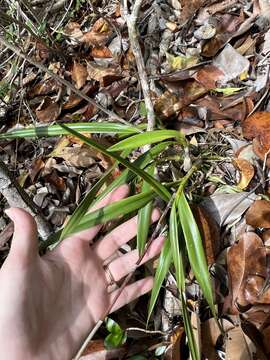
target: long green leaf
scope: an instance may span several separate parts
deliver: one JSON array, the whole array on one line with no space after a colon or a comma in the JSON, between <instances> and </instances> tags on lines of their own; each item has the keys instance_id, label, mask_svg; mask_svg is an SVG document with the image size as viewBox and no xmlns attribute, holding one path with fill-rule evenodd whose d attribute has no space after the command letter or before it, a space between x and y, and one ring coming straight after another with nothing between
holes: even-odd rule
<instances>
[{"instance_id":1,"label":"long green leaf","mask_svg":"<svg viewBox=\"0 0 270 360\"><path fill-rule=\"evenodd\" d=\"M171 130L156 130L154 131L149 131L129 137L128 138L123 140L112 146L107 150L112 151L120 151L128 149L134 149L145 145L150 144L156 143L170 138L174 138L181 139L184 145L185 143L184 137L179 131Z\"/></svg>"},{"instance_id":2,"label":"long green leaf","mask_svg":"<svg viewBox=\"0 0 270 360\"><path fill-rule=\"evenodd\" d=\"M192 359L193 360L200 360L199 351L195 339L194 334L186 304L184 293L185 291L185 276L184 261L183 246L179 246L179 240L180 242L178 227L178 220L177 215L176 202L174 201L171 211L170 215L169 228L169 236L171 244L172 254L175 269L177 285L179 290L182 307L182 312L185 330Z\"/></svg>"},{"instance_id":3,"label":"long green leaf","mask_svg":"<svg viewBox=\"0 0 270 360\"><path fill-rule=\"evenodd\" d=\"M180 298L182 306L182 313L185 331L187 337L189 350L190 350L192 360L199 360L201 359L196 341L195 340L194 332L192 326L190 317L187 308L185 296L183 292L180 292Z\"/></svg>"},{"instance_id":4,"label":"long green leaf","mask_svg":"<svg viewBox=\"0 0 270 360\"><path fill-rule=\"evenodd\" d=\"M138 211L137 240L137 248L140 256L143 253L148 236L151 220L152 206L152 202L149 202L147 205ZM142 193L147 192L151 189L150 185L146 182L144 180L142 188ZM153 176L155 167L152 163L146 170L149 174Z\"/></svg>"},{"instance_id":5,"label":"long green leaf","mask_svg":"<svg viewBox=\"0 0 270 360\"><path fill-rule=\"evenodd\" d=\"M154 191L165 201L169 201L171 196L170 192L161 184L154 178L148 174L144 171L134 165L127 160L123 158L119 155L113 152L109 152L106 148L92 140L72 129L71 129L63 124L59 124L71 134L77 137L85 143L90 146L98 150L104 154L113 158L133 172L138 176L142 178L151 185Z\"/></svg>"},{"instance_id":6,"label":"long green leaf","mask_svg":"<svg viewBox=\"0 0 270 360\"><path fill-rule=\"evenodd\" d=\"M187 201L183 192L177 198L177 200L179 219L182 227L186 245L189 260L191 267L198 282L207 301L214 316L216 315L215 311L212 290L208 269L201 238L200 233L192 212Z\"/></svg>"},{"instance_id":7,"label":"long green leaf","mask_svg":"<svg viewBox=\"0 0 270 360\"><path fill-rule=\"evenodd\" d=\"M163 282L169 270L172 260L172 255L169 238L168 240L167 238L164 244L160 255L157 269L156 270L154 281L153 290L152 288L151 296L148 309L148 315L147 322L148 322L152 313L161 288Z\"/></svg>"},{"instance_id":8,"label":"long green leaf","mask_svg":"<svg viewBox=\"0 0 270 360\"><path fill-rule=\"evenodd\" d=\"M103 175L91 189L76 209L73 213L68 222L62 231L61 235L60 240L66 238L69 234L73 233L76 228L77 224L81 221L82 217L86 214L94 200L98 192L106 181L107 181L115 167L115 165L114 165Z\"/></svg>"},{"instance_id":9,"label":"long green leaf","mask_svg":"<svg viewBox=\"0 0 270 360\"><path fill-rule=\"evenodd\" d=\"M112 133L122 135L130 135L138 133L140 131L134 127L116 123L112 123L106 122L107 123L97 122L91 122L89 123L70 123L64 124L70 128L79 132L94 133ZM65 129L59 125L50 125L48 126L29 127L18 129L14 129L5 133L0 134L0 139L9 139L39 137L55 136L64 135L70 133Z\"/></svg>"},{"instance_id":10,"label":"long green leaf","mask_svg":"<svg viewBox=\"0 0 270 360\"><path fill-rule=\"evenodd\" d=\"M159 154L167 147L171 145L175 144L175 141L166 141L168 142L163 142L154 146L145 153L141 154L139 158L134 161L133 165L142 169L149 165L150 162L154 161ZM130 182L137 176L134 172L129 170L130 169L125 169L120 176L119 176L109 185L107 187L97 198L94 202L93 204L105 197L107 194L117 187L125 183L129 183Z\"/></svg>"},{"instance_id":11,"label":"long green leaf","mask_svg":"<svg viewBox=\"0 0 270 360\"><path fill-rule=\"evenodd\" d=\"M169 224L169 237L171 245L173 260L175 268L176 278L177 283L179 291L184 291L185 287L185 274L184 267L183 248L180 248L179 243L180 239L179 238L178 223L176 205L175 201L174 200L172 207L170 215Z\"/></svg>"},{"instance_id":12,"label":"long green leaf","mask_svg":"<svg viewBox=\"0 0 270 360\"><path fill-rule=\"evenodd\" d=\"M76 233L90 228L96 225L100 224L105 223L116 218L120 216L126 215L130 213L143 207L144 206L155 197L155 193L152 191L148 191L150 192L141 193L137 195L132 196L110 204L100 209L94 211L85 215L81 220L73 229L72 233Z\"/></svg>"}]
</instances>

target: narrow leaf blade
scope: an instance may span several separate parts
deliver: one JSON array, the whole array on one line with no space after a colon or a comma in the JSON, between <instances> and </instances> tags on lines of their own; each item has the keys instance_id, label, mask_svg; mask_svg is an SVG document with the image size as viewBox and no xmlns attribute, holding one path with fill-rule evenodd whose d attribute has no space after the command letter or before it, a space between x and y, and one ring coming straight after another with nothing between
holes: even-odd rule
<instances>
[{"instance_id":1,"label":"narrow leaf blade","mask_svg":"<svg viewBox=\"0 0 270 360\"><path fill-rule=\"evenodd\" d=\"M178 140L180 136L180 132L173 130L157 130L153 131L149 131L129 137L128 138L123 140L112 146L107 150L112 151L120 151L128 149L130 150L133 149L149 144L157 143L170 138L178 138Z\"/></svg>"},{"instance_id":2,"label":"narrow leaf blade","mask_svg":"<svg viewBox=\"0 0 270 360\"><path fill-rule=\"evenodd\" d=\"M140 256L143 253L148 236L151 220L152 206L152 202L149 202L147 205L138 211L138 223L137 228L138 226L137 237L137 247ZM148 191L151 189L149 185L149 184L144 181L143 183L142 190L143 193ZM153 176L155 167L153 164L148 167L146 171L151 175Z\"/></svg>"},{"instance_id":3,"label":"narrow leaf blade","mask_svg":"<svg viewBox=\"0 0 270 360\"><path fill-rule=\"evenodd\" d=\"M92 140L88 138L74 130L62 124L59 124L71 134L77 137L85 143L90 146L98 150L104 154L113 158L133 172L138 176L142 177L146 181L151 185L153 189L160 197L166 201L169 201L171 196L170 192L161 184L154 178L127 160L123 158L119 155L113 152L109 152L106 148Z\"/></svg>"},{"instance_id":4,"label":"narrow leaf blade","mask_svg":"<svg viewBox=\"0 0 270 360\"><path fill-rule=\"evenodd\" d=\"M158 297L161 287L167 273L168 273L172 260L172 255L169 238L168 240L167 238L164 244L160 255L159 260L158 266L156 270L154 281L153 290L152 288L151 296L148 309L148 317L147 322L148 322L152 313Z\"/></svg>"},{"instance_id":5,"label":"narrow leaf blade","mask_svg":"<svg viewBox=\"0 0 270 360\"><path fill-rule=\"evenodd\" d=\"M199 230L191 210L183 192L182 191L177 200L179 219L182 227L186 245L189 260L191 267L198 282L209 305L214 316L215 315L215 311L212 290L208 269L201 238Z\"/></svg>"},{"instance_id":6,"label":"narrow leaf blade","mask_svg":"<svg viewBox=\"0 0 270 360\"><path fill-rule=\"evenodd\" d=\"M154 191L150 191L145 193L141 193L113 203L85 215L82 219L79 224L74 227L72 233L81 232L79 231L85 230L99 224L105 223L116 218L120 216L126 215L144 206L155 197Z\"/></svg>"}]
</instances>

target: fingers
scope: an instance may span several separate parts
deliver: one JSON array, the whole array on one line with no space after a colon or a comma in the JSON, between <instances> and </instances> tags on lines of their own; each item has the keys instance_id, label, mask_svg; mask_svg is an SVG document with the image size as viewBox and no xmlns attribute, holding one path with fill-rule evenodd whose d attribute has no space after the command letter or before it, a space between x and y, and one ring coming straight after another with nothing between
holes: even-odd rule
<instances>
[{"instance_id":1,"label":"fingers","mask_svg":"<svg viewBox=\"0 0 270 360\"><path fill-rule=\"evenodd\" d=\"M93 245L93 249L97 256L103 261L104 261L114 253L121 246L129 241L136 236L137 232L137 216L120 225L113 230L103 238ZM158 220L160 216L160 213L158 209L153 209L151 221L154 222Z\"/></svg>"},{"instance_id":2,"label":"fingers","mask_svg":"<svg viewBox=\"0 0 270 360\"><path fill-rule=\"evenodd\" d=\"M112 308L111 312L115 311L134 300L150 291L152 289L153 285L153 277L147 277L143 279L135 282L125 287L116 302ZM116 297L118 292L119 292L119 289L113 292L109 295L110 299L111 304L112 303Z\"/></svg>"},{"instance_id":3,"label":"fingers","mask_svg":"<svg viewBox=\"0 0 270 360\"><path fill-rule=\"evenodd\" d=\"M107 266L114 280L118 281L132 271L136 269L137 265L136 264L139 258L138 251L134 250L127 254L120 257L113 261ZM164 237L159 237L152 243L142 260L141 265L145 263L155 257L159 254L162 248L164 241ZM109 284L111 279L108 279Z\"/></svg>"},{"instance_id":4,"label":"fingers","mask_svg":"<svg viewBox=\"0 0 270 360\"><path fill-rule=\"evenodd\" d=\"M129 186L125 184L119 187L113 191L111 192L106 196L92 208L91 208L89 212L92 212L105 206L109 204L120 200L124 198L128 195L129 191ZM87 230L82 231L72 236L73 237L89 242L91 240L96 236L102 225L97 225Z\"/></svg>"},{"instance_id":5,"label":"fingers","mask_svg":"<svg viewBox=\"0 0 270 360\"><path fill-rule=\"evenodd\" d=\"M10 251L10 255L15 256L22 260L29 260L38 255L37 229L36 223L33 217L26 211L20 208L11 208L5 211L5 212L14 223L14 232Z\"/></svg>"}]
</instances>

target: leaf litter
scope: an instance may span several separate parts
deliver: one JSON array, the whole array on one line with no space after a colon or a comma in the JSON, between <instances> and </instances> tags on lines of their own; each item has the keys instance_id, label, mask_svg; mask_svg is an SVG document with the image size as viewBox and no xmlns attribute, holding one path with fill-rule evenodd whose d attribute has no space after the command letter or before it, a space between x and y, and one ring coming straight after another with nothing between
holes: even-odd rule
<instances>
[{"instance_id":1,"label":"leaf litter","mask_svg":"<svg viewBox=\"0 0 270 360\"><path fill-rule=\"evenodd\" d=\"M218 318L223 327L223 334L210 312L190 266L186 264L185 294L187 307L198 348L203 356L210 359L267 359L270 355L269 338L270 324L269 256L270 202L269 171L270 163L270 113L269 94L270 6L267 0L250 1L226 0L217 2L209 0L157 0L142 2L137 30L149 81L150 91L159 130L168 129L184 133L189 144L188 150L173 141L159 153L156 159L156 175L161 183L174 191L191 166L199 161L200 165L190 178L185 189L186 197L192 208L200 234L210 272ZM14 24L12 29L3 25L0 33L11 41L19 37L32 58L44 64L55 74L73 84L78 90L135 127L143 125L145 130L148 115L141 89L135 57L132 53L122 6L117 0L111 2L95 0L91 2L79 1L68 10L61 8L46 18L46 31L40 30L38 40L31 34L21 36L19 27ZM61 136L1 138L1 158L12 170L19 183L42 211L56 232L61 228L85 195L110 167L115 167L108 177L104 186L109 186L123 175L125 168L108 156L65 134ZM3 134L8 130L65 123L112 123L116 122L69 88L59 84L55 78L39 71L29 63L23 63L8 50L1 48L0 87L0 126ZM101 329L96 340L91 341L82 359L116 358L139 359L162 358L170 360L186 359L188 334L184 328L184 311L179 304L179 297L173 265L169 275L163 274L164 291L160 293L147 329L147 296L128 306L127 311L119 310L113 317L120 329L138 328L140 336L128 331L126 344L121 344L115 349L105 348L106 328ZM3 213L7 201L1 196L0 246L1 264L8 253L12 229ZM99 134L86 130L84 135L108 148L114 146L122 137L111 132ZM130 151L128 159L134 163L143 155L141 147ZM42 14L47 5L36 1L33 10ZM154 273L158 265L154 263L137 271ZM140 181L133 181L133 188L139 191L142 186ZM105 226L104 231L120 221L116 220ZM17 16L21 17L27 11L23 6ZM155 205L165 207L158 199ZM144 343L139 340L143 335Z\"/></svg>"}]
</instances>

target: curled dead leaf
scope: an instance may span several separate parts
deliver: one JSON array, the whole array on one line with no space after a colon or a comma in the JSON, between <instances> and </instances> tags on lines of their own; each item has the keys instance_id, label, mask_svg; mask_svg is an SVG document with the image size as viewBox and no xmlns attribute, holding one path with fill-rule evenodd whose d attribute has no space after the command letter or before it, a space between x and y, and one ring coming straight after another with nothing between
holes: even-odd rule
<instances>
[{"instance_id":1,"label":"curled dead leaf","mask_svg":"<svg viewBox=\"0 0 270 360\"><path fill-rule=\"evenodd\" d=\"M237 185L239 188L243 190L246 189L252 179L254 175L254 168L251 163L247 160L240 158L236 159L235 158L233 162L238 169L240 173L241 177L240 181Z\"/></svg>"},{"instance_id":2,"label":"curled dead leaf","mask_svg":"<svg viewBox=\"0 0 270 360\"><path fill-rule=\"evenodd\" d=\"M61 109L58 103L54 102L51 98L47 97L46 97L39 106L36 110L36 115L39 121L47 123L48 122L52 122L56 120L60 114L61 113Z\"/></svg>"},{"instance_id":3,"label":"curled dead leaf","mask_svg":"<svg viewBox=\"0 0 270 360\"><path fill-rule=\"evenodd\" d=\"M112 32L111 27L110 29L109 24L105 19L101 18L100 17L95 23L90 31L84 34L83 35L80 39L80 41L91 45L97 46L101 46L106 44Z\"/></svg>"},{"instance_id":4,"label":"curled dead leaf","mask_svg":"<svg viewBox=\"0 0 270 360\"><path fill-rule=\"evenodd\" d=\"M256 200L250 207L246 214L246 223L254 227L255 228L270 228L270 202L266 200Z\"/></svg>"},{"instance_id":5,"label":"curled dead leaf","mask_svg":"<svg viewBox=\"0 0 270 360\"><path fill-rule=\"evenodd\" d=\"M72 79L75 83L77 88L79 89L85 85L87 78L88 74L86 66L77 62L74 62L72 69Z\"/></svg>"}]
</instances>

